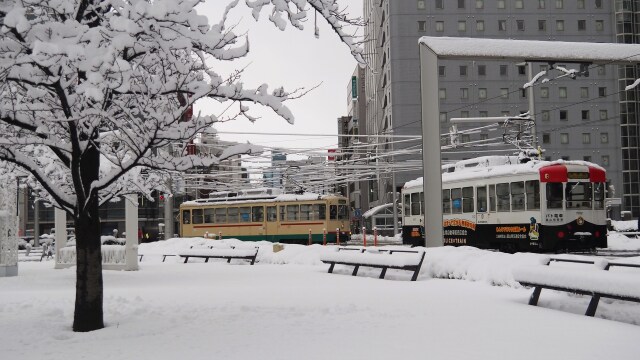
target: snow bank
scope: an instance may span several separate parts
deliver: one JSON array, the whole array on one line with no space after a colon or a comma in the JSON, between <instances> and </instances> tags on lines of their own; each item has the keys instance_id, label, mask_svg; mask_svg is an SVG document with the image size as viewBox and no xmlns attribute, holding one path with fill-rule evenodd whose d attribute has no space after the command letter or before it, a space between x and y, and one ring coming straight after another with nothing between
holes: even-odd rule
<instances>
[{"instance_id":1,"label":"snow bank","mask_svg":"<svg viewBox=\"0 0 640 360\"><path fill-rule=\"evenodd\" d=\"M611 220L611 224L614 230L622 232L634 231L638 231L638 222L637 220L633 220L621 221Z\"/></svg>"}]
</instances>

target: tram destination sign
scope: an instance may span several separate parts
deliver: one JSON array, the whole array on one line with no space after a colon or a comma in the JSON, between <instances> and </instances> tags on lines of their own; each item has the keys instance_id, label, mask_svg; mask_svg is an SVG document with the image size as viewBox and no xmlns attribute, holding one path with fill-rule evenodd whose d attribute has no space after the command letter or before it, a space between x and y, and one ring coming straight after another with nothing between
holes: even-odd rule
<instances>
[{"instance_id":1,"label":"tram destination sign","mask_svg":"<svg viewBox=\"0 0 640 360\"><path fill-rule=\"evenodd\" d=\"M570 179L589 179L589 173L587 172L568 172L566 176Z\"/></svg>"}]
</instances>

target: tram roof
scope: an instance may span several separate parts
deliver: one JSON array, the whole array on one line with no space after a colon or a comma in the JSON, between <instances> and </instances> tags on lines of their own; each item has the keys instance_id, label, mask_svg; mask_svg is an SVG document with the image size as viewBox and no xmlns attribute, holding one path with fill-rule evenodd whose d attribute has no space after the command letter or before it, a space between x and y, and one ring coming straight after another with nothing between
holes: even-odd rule
<instances>
[{"instance_id":1,"label":"tram roof","mask_svg":"<svg viewBox=\"0 0 640 360\"><path fill-rule=\"evenodd\" d=\"M302 194L281 194L268 197L238 197L211 199L201 199L183 202L180 206L194 206L217 205L225 204L226 205L254 203L281 202L310 201L337 198L341 197L337 195L326 195L311 193L304 193Z\"/></svg>"},{"instance_id":2,"label":"tram roof","mask_svg":"<svg viewBox=\"0 0 640 360\"><path fill-rule=\"evenodd\" d=\"M551 161L531 160L525 163L513 162L516 157L498 156L490 156L466 160L453 164L441 166L443 171L442 176L443 183L450 182L477 179L486 179L496 177L514 175L538 174L542 168L558 165L565 167L572 167L577 166L600 170L604 173L605 169L596 164L590 162L575 160L561 160ZM402 190L406 190L423 186L423 177L405 183ZM498 158L503 158L502 163Z\"/></svg>"}]
</instances>

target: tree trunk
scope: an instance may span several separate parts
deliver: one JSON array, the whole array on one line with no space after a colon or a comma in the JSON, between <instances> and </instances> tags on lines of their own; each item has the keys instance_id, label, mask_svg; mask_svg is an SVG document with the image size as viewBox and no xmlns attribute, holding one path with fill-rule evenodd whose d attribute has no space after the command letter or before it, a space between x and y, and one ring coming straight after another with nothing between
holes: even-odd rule
<instances>
[{"instance_id":1,"label":"tree trunk","mask_svg":"<svg viewBox=\"0 0 640 360\"><path fill-rule=\"evenodd\" d=\"M77 332L86 332L104 328L103 313L103 289L101 243L101 228L99 216L99 203L97 194L90 194L85 197L79 196L75 213L76 251L77 256L76 285L76 295L73 330ZM83 189L89 189L92 182L98 179L99 159L98 150L94 148L85 151L80 162L80 166L82 177Z\"/></svg>"}]
</instances>

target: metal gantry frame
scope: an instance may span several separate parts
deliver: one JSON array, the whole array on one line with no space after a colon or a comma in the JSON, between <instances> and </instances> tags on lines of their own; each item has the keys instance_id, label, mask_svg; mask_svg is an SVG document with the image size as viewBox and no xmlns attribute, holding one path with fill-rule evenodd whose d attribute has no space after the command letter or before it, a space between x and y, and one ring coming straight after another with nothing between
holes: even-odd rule
<instances>
[{"instance_id":1,"label":"metal gantry frame","mask_svg":"<svg viewBox=\"0 0 640 360\"><path fill-rule=\"evenodd\" d=\"M425 247L443 246L442 209L442 193L439 106L438 92L439 88L438 65L439 60L486 60L519 62L548 62L587 63L615 65L628 65L640 63L640 44L621 44L515 40L438 37L422 37L419 42L421 81L421 100L423 143L423 169L424 197L429 200L425 205L424 211L425 217Z\"/></svg>"}]
</instances>

